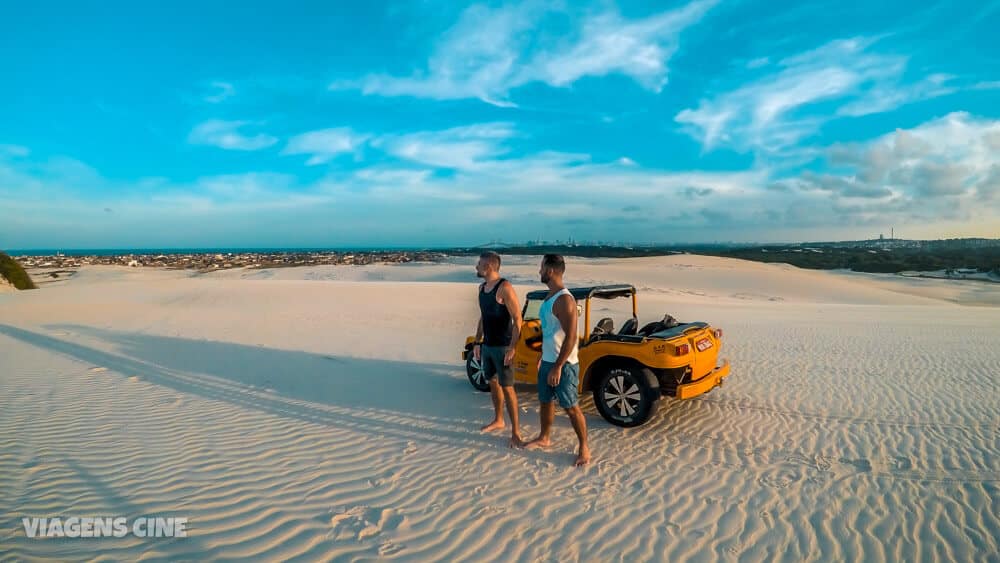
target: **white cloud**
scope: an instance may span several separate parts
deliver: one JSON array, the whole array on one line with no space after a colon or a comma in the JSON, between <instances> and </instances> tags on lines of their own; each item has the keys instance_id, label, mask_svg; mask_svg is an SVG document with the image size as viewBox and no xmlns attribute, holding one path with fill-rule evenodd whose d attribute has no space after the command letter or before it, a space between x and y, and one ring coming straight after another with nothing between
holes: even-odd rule
<instances>
[{"instance_id":1,"label":"white cloud","mask_svg":"<svg viewBox=\"0 0 1000 563\"><path fill-rule=\"evenodd\" d=\"M188 140L191 144L208 145L230 150L256 151L269 147L278 142L278 138L262 133L251 135L246 135L240 132L240 129L253 124L247 121L208 120L196 126L189 135Z\"/></svg>"},{"instance_id":2,"label":"white cloud","mask_svg":"<svg viewBox=\"0 0 1000 563\"><path fill-rule=\"evenodd\" d=\"M273 244L289 244L288 236L335 237L343 244L382 243L419 238L422 232L436 232L440 242L478 241L519 237L652 240L773 239L778 236L797 238L856 236L862 226L866 235L889 222L913 237L949 232L954 236L994 235L1000 206L1000 121L954 113L910 129L895 131L867 142L829 147L825 170L776 180L773 170L760 168L743 171L664 171L617 160L595 162L589 155L545 152L513 157L507 146L518 134L509 123L495 123L374 138L369 145L402 158L346 172L334 169L315 181L266 171L206 177L180 183L157 177L125 183L105 178L85 164L67 157L0 159L0 197L16 216L33 218L8 245L60 245L70 240L97 247L142 236L143 244L169 245L230 244L274 237ZM321 244L324 238L304 238L302 245Z\"/></svg>"},{"instance_id":3,"label":"white cloud","mask_svg":"<svg viewBox=\"0 0 1000 563\"><path fill-rule=\"evenodd\" d=\"M296 181L295 177L290 175L266 172L252 172L248 173L211 176L200 178L196 183L196 190L217 200L242 201L256 199L271 193L287 191L289 187L295 185Z\"/></svg>"},{"instance_id":4,"label":"white cloud","mask_svg":"<svg viewBox=\"0 0 1000 563\"><path fill-rule=\"evenodd\" d=\"M18 145L6 144L0 144L0 157L24 157L30 155L30 150L26 147Z\"/></svg>"},{"instance_id":5,"label":"white cloud","mask_svg":"<svg viewBox=\"0 0 1000 563\"><path fill-rule=\"evenodd\" d=\"M348 128L337 128L312 131L292 137L281 153L286 155L305 154L310 155L306 165L324 164L341 154L356 152L365 144L400 159L437 168L458 169L481 168L508 151L503 142L516 134L512 124L504 122L493 122L457 127L448 129L376 136L369 134L356 132Z\"/></svg>"},{"instance_id":6,"label":"white cloud","mask_svg":"<svg viewBox=\"0 0 1000 563\"><path fill-rule=\"evenodd\" d=\"M459 127L438 131L431 131L391 136L383 136L372 144L399 158L435 167L470 170L480 168L507 151L503 144L504 140L514 136L515 132L511 124L500 122Z\"/></svg>"},{"instance_id":7,"label":"white cloud","mask_svg":"<svg viewBox=\"0 0 1000 563\"><path fill-rule=\"evenodd\" d=\"M613 11L585 19L578 41L563 50L540 53L526 71L526 76L554 86L566 86L585 76L600 76L616 73L628 76L649 90L659 92L667 82L667 63L677 49L678 37L681 31L701 19L714 2L696 1L676 10L665 12L635 21L626 21ZM533 73L530 66L536 66Z\"/></svg>"},{"instance_id":8,"label":"white cloud","mask_svg":"<svg viewBox=\"0 0 1000 563\"><path fill-rule=\"evenodd\" d=\"M359 170L354 175L354 177L364 182L379 185L416 185L427 181L432 173L432 170L418 169L420 170L392 168L373 167Z\"/></svg>"},{"instance_id":9,"label":"white cloud","mask_svg":"<svg viewBox=\"0 0 1000 563\"><path fill-rule=\"evenodd\" d=\"M310 158L306 161L306 165L316 165L326 163L341 154L355 152L370 136L357 133L349 128L334 128L312 131L292 137L281 153L285 155L309 154Z\"/></svg>"},{"instance_id":10,"label":"white cloud","mask_svg":"<svg viewBox=\"0 0 1000 563\"><path fill-rule=\"evenodd\" d=\"M395 202L432 199L453 202L471 202L485 199L482 194L448 185L435 181L430 170L421 170L376 167L361 170L354 174L352 178L367 188L367 193L378 200Z\"/></svg>"},{"instance_id":11,"label":"white cloud","mask_svg":"<svg viewBox=\"0 0 1000 563\"><path fill-rule=\"evenodd\" d=\"M953 92L947 84L951 77L941 74L932 75L914 84L903 84L903 75L907 65L907 57L871 53L872 40L857 38L830 42L820 48L778 61L775 72L725 93L701 100L697 108L683 110L674 117L684 130L700 141L707 151L723 144L737 149L778 153L817 131L832 115L828 108L812 115L802 113L804 109L826 101L838 103L837 116L856 116L891 110L904 104Z\"/></svg>"},{"instance_id":12,"label":"white cloud","mask_svg":"<svg viewBox=\"0 0 1000 563\"><path fill-rule=\"evenodd\" d=\"M867 143L835 146L829 152L830 165L841 171L837 174L816 174L808 172L790 183L802 189L830 193L840 212L888 220L893 217L904 220L938 222L945 218L996 221L996 214L1000 209L989 205L1000 193L1000 155L995 146L1000 140L1000 121L977 118L963 112L956 112L908 130L898 130ZM861 203L845 203L860 199L869 200Z\"/></svg>"},{"instance_id":13,"label":"white cloud","mask_svg":"<svg viewBox=\"0 0 1000 563\"><path fill-rule=\"evenodd\" d=\"M330 85L333 89L360 88L365 94L423 97L442 100L449 99L477 98L492 104L506 107L514 104L507 98L513 89L536 81L556 87L565 87L584 77L617 74L628 76L646 89L657 92L667 83L669 60L676 50L680 33L701 19L717 0L696 0L680 8L635 20L626 20L613 10L574 19L570 14L559 13L532 2L495 8L478 5L466 9L456 24L442 35L424 70L407 77L371 75L357 82L340 82ZM570 31L558 37L545 36L543 23L549 17L564 25L568 18Z\"/></svg>"},{"instance_id":14,"label":"white cloud","mask_svg":"<svg viewBox=\"0 0 1000 563\"><path fill-rule=\"evenodd\" d=\"M232 97L235 93L235 87L230 83L222 81L214 81L209 84L212 92L204 96L204 101L215 104L216 103L220 103Z\"/></svg>"},{"instance_id":15,"label":"white cloud","mask_svg":"<svg viewBox=\"0 0 1000 563\"><path fill-rule=\"evenodd\" d=\"M889 111L911 102L937 97L955 92L956 88L947 84L955 77L941 73L928 76L918 82L908 85L903 85L891 83L878 83L861 97L839 108L838 114L846 116L860 116Z\"/></svg>"}]
</instances>

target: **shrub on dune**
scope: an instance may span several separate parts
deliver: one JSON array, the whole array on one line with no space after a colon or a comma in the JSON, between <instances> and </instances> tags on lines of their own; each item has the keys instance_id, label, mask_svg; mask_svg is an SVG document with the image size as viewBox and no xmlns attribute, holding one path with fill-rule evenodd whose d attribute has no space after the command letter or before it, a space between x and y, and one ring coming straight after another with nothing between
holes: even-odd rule
<instances>
[{"instance_id":1,"label":"shrub on dune","mask_svg":"<svg viewBox=\"0 0 1000 563\"><path fill-rule=\"evenodd\" d=\"M11 284L17 289L22 290L37 288L29 276L18 262L4 253L0 252L0 278L2 278Z\"/></svg>"}]
</instances>

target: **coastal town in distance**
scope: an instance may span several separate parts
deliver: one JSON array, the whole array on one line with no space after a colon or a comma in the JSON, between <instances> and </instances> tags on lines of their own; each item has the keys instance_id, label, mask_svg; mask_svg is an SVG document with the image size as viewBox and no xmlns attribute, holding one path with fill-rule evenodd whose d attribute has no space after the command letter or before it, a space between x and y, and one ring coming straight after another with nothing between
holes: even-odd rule
<instances>
[{"instance_id":1,"label":"coastal town in distance","mask_svg":"<svg viewBox=\"0 0 1000 563\"><path fill-rule=\"evenodd\" d=\"M681 254L697 254L745 259L760 262L782 262L809 269L844 269L858 272L903 274L1000 282L1000 239L972 238L933 240L915 240L880 237L851 241L768 244L742 243L667 244L612 242L545 241L539 240L510 244L496 241L473 247L422 249L200 249L36 251L11 251L26 268L43 278L56 279L73 275L79 267L96 265L180 269L204 272L243 268L256 269L335 265L350 266L440 262L450 257L473 256L487 249L510 255L539 255L550 252L590 258L619 258Z\"/></svg>"}]
</instances>

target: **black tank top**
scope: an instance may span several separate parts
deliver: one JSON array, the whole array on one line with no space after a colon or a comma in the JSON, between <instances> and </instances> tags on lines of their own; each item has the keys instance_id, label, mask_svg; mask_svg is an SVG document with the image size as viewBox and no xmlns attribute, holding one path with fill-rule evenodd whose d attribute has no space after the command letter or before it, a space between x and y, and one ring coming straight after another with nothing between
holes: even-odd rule
<instances>
[{"instance_id":1,"label":"black tank top","mask_svg":"<svg viewBox=\"0 0 1000 563\"><path fill-rule=\"evenodd\" d=\"M506 305L498 303L496 299L498 290L506 280L501 278L490 292L485 292L485 283L481 286L479 294L479 302L482 318L484 338L483 344L489 346L508 346L511 341L512 332L511 317Z\"/></svg>"}]
</instances>

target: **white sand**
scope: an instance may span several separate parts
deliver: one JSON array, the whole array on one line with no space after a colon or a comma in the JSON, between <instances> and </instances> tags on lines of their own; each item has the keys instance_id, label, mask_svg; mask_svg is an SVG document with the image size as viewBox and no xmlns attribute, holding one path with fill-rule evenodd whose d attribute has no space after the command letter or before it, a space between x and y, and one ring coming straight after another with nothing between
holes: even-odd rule
<instances>
[{"instance_id":1,"label":"white sand","mask_svg":"<svg viewBox=\"0 0 1000 563\"><path fill-rule=\"evenodd\" d=\"M725 387L699 399L664 403L651 423L632 431L609 426L585 399L595 463L580 471L570 467L575 439L564 415L558 415L552 452L509 451L505 437L477 432L491 414L488 396L471 390L458 356L464 337L474 328L476 305L471 265L409 265L220 272L202 276L180 271L92 268L40 290L0 294L0 559L267 559L546 561L718 560L723 561L997 561L1000 531L1000 308L962 305L999 303L995 289L958 290L946 279L915 286L889 278L805 271L785 266L688 256L652 259L569 261L572 283L631 282L639 287L642 322L670 313L682 320L705 320L722 327L733 372ZM19 518L27 516L149 515L188 516L191 537L180 539L26 539ZM519 258L503 268L522 294L534 284L535 260ZM525 434L537 433L537 402L530 386L519 389Z\"/></svg>"}]
</instances>

